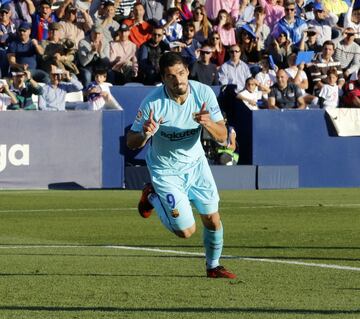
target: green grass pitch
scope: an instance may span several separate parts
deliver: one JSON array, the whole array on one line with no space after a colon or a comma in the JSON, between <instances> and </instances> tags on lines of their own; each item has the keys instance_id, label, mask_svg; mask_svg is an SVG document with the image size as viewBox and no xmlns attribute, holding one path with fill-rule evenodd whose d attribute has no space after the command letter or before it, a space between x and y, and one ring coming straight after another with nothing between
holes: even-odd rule
<instances>
[{"instance_id":1,"label":"green grass pitch","mask_svg":"<svg viewBox=\"0 0 360 319\"><path fill-rule=\"evenodd\" d=\"M244 318L248 319L289 318L360 318L360 189L302 189L298 190L232 191L221 192L220 210L225 230L225 239L222 263L238 275L236 280L206 279L202 242L202 228L197 217L197 233L188 240L178 238L167 232L155 215L146 220L139 218L136 207L140 192L116 190L92 191L0 191L0 318L30 318L43 319L82 318L86 319L111 318Z\"/></svg>"}]
</instances>

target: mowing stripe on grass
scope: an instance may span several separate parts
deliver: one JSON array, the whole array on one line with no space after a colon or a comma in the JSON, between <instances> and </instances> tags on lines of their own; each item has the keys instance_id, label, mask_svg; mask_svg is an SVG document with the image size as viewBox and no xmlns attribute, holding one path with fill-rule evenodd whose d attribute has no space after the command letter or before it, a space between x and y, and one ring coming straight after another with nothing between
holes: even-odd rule
<instances>
[{"instance_id":1,"label":"mowing stripe on grass","mask_svg":"<svg viewBox=\"0 0 360 319\"><path fill-rule=\"evenodd\" d=\"M154 248L142 247L109 245L105 246L101 245L97 246L98 245L0 245L0 249L18 249L59 248L97 248L116 249L129 250L142 251L162 253L167 253L179 255L198 256L202 257L206 255L203 253L191 252L174 250L170 250ZM259 258L251 257L253 258L239 256L223 255L222 258L229 259L235 259L254 262L260 262L275 263L301 266L334 269L338 270L355 271L360 271L360 267L354 267L337 265L333 264L327 264L311 263L296 261L290 261L278 259L271 259Z\"/></svg>"},{"instance_id":2,"label":"mowing stripe on grass","mask_svg":"<svg viewBox=\"0 0 360 319\"><path fill-rule=\"evenodd\" d=\"M48 212L52 211L56 212L67 211L124 211L133 211L138 209L135 207L112 207L107 208L101 207L96 207L92 208L61 208L53 209L55 208L35 209L10 209L0 210L0 213L23 212ZM355 208L360 207L360 203L329 204L316 203L314 204L298 204L300 205L292 204L277 205L249 206L238 206L237 209L262 209L285 208L305 208L320 207L337 208L335 207L344 208ZM223 201L223 203L238 203L238 201ZM222 209L227 209L227 207L223 205Z\"/></svg>"}]
</instances>

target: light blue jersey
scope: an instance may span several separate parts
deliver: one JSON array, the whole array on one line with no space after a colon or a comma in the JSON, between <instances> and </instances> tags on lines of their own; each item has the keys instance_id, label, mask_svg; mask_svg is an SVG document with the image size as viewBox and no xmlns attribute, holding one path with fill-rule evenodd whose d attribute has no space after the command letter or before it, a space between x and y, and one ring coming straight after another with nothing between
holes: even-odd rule
<instances>
[{"instance_id":1,"label":"light blue jersey","mask_svg":"<svg viewBox=\"0 0 360 319\"><path fill-rule=\"evenodd\" d=\"M142 131L144 122L149 118L150 110L154 111L154 121L158 122L162 117L162 123L157 131L152 138L152 142L146 157L146 161L149 168L153 173L157 173L173 175L181 174L194 165L205 154L200 141L201 127L193 118L193 113L199 112L203 104L206 103L206 110L209 111L212 121L217 122L223 119L216 97L212 89L208 86L195 81L189 81L189 94L185 102L181 105L172 100L166 91L165 86L161 86L155 89L143 100L138 112L137 116L131 128L132 131L138 132Z\"/></svg>"}]
</instances>

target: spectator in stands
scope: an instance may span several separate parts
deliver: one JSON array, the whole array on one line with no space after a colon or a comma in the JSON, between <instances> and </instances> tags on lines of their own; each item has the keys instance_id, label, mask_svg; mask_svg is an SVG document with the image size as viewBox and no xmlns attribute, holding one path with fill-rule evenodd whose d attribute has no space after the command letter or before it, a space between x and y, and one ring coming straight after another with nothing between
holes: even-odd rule
<instances>
[{"instance_id":1,"label":"spectator in stands","mask_svg":"<svg viewBox=\"0 0 360 319\"><path fill-rule=\"evenodd\" d=\"M260 39L256 35L249 25L245 24L240 30L239 35L239 44L241 51L241 60L248 64L252 73L255 74L259 71L259 66L258 64L260 60L261 56L261 46Z\"/></svg>"},{"instance_id":2,"label":"spectator in stands","mask_svg":"<svg viewBox=\"0 0 360 319\"><path fill-rule=\"evenodd\" d=\"M332 30L336 25L338 21L338 16L333 13L329 12L324 8L323 4L319 2L315 2L313 5L314 15L315 19L308 21L308 27L312 27L316 30L318 34L317 41L320 46L326 41L332 39Z\"/></svg>"},{"instance_id":3,"label":"spectator in stands","mask_svg":"<svg viewBox=\"0 0 360 319\"><path fill-rule=\"evenodd\" d=\"M344 105L342 105L343 107L356 108L360 108L360 68L357 73L357 80L355 80L351 81L344 86L344 93L342 101L343 101Z\"/></svg>"},{"instance_id":4,"label":"spectator in stands","mask_svg":"<svg viewBox=\"0 0 360 319\"><path fill-rule=\"evenodd\" d=\"M244 62L240 60L241 52L240 46L237 44L231 46L229 51L230 55L230 59L221 66L219 72L219 80L222 85L232 84L236 86L235 92L239 92L243 90L245 86L245 82L247 78L251 77L251 73L248 65Z\"/></svg>"},{"instance_id":5,"label":"spectator in stands","mask_svg":"<svg viewBox=\"0 0 360 319\"><path fill-rule=\"evenodd\" d=\"M5 111L10 107L11 109L11 105L17 103L17 101L16 97L13 92L10 91L8 84L6 81L7 80L1 80L0 83L0 111Z\"/></svg>"},{"instance_id":6,"label":"spectator in stands","mask_svg":"<svg viewBox=\"0 0 360 319\"><path fill-rule=\"evenodd\" d=\"M64 20L59 23L62 38L70 39L75 45L76 50L78 45L81 40L85 38L85 33L91 29L93 23L91 17L85 12L83 13L78 9L71 4L66 6ZM80 28L77 22L77 17L80 12L86 23L82 23Z\"/></svg>"},{"instance_id":7,"label":"spectator in stands","mask_svg":"<svg viewBox=\"0 0 360 319\"><path fill-rule=\"evenodd\" d=\"M216 19L213 26L214 31L216 31L219 33L222 44L226 47L228 47L236 43L236 35L233 21L230 15L227 11L222 9L223 10L220 10Z\"/></svg>"},{"instance_id":8,"label":"spectator in stands","mask_svg":"<svg viewBox=\"0 0 360 319\"><path fill-rule=\"evenodd\" d=\"M52 22L57 22L58 20L57 16L56 15L52 10L51 5L52 7L51 1L47 0L42 0L40 3L39 13L35 13L32 17L32 27L31 38L37 39L39 41L44 40L48 38L48 25Z\"/></svg>"},{"instance_id":9,"label":"spectator in stands","mask_svg":"<svg viewBox=\"0 0 360 319\"><path fill-rule=\"evenodd\" d=\"M211 59L211 62L215 64L217 66L218 70L224 62L225 62L227 53L225 48L222 44L220 37L220 35L217 31L213 31L209 39L209 44L213 47L213 51Z\"/></svg>"},{"instance_id":10,"label":"spectator in stands","mask_svg":"<svg viewBox=\"0 0 360 319\"><path fill-rule=\"evenodd\" d=\"M152 1L146 0L140 0L143 5L145 9L145 20L149 22L150 23L154 23L159 21L162 19L164 12L164 7L163 0L150 0Z\"/></svg>"},{"instance_id":11,"label":"spectator in stands","mask_svg":"<svg viewBox=\"0 0 360 319\"><path fill-rule=\"evenodd\" d=\"M123 85L124 84L132 81L137 77L138 73L138 63L136 53L137 49L135 44L129 40L130 31L128 26L126 24L122 24L118 30L119 36L117 41L111 42L110 47L110 56L111 70L109 73L109 79L111 83Z\"/></svg>"},{"instance_id":12,"label":"spectator in stands","mask_svg":"<svg viewBox=\"0 0 360 319\"><path fill-rule=\"evenodd\" d=\"M115 5L113 1L107 0L107 1L103 3L103 9L101 12L101 16L96 19L95 23L101 26L103 30L103 41L111 42L115 36L120 26L118 22L114 20L115 14Z\"/></svg>"},{"instance_id":13,"label":"spectator in stands","mask_svg":"<svg viewBox=\"0 0 360 319\"><path fill-rule=\"evenodd\" d=\"M236 21L236 28L240 28L241 26L250 22L254 17L254 13L255 7L257 3L257 0L241 0L240 3L239 11L239 15Z\"/></svg>"},{"instance_id":14,"label":"spectator in stands","mask_svg":"<svg viewBox=\"0 0 360 319\"><path fill-rule=\"evenodd\" d=\"M144 20L145 11L144 7L142 3L135 3L133 11L134 18L124 19L123 23L129 26L130 30L129 40L136 44L137 48L141 47L140 46L151 38L152 27L150 23Z\"/></svg>"},{"instance_id":15,"label":"spectator in stands","mask_svg":"<svg viewBox=\"0 0 360 319\"><path fill-rule=\"evenodd\" d=\"M205 8L202 4L201 6L195 8L194 12L193 13L193 22L195 29L195 39L201 43L206 42L204 41L208 40L210 34L212 30L212 26L207 17Z\"/></svg>"},{"instance_id":16,"label":"spectator in stands","mask_svg":"<svg viewBox=\"0 0 360 319\"><path fill-rule=\"evenodd\" d=\"M41 82L48 83L49 79L48 74L44 71L38 68L37 64L37 60L44 52L43 48L41 47L36 39L30 39L30 33L31 25L27 22L22 22L18 29L18 34L17 38L9 43L8 51L7 56L10 67L18 66L22 66L25 70L29 70L32 76L36 81Z\"/></svg>"},{"instance_id":17,"label":"spectator in stands","mask_svg":"<svg viewBox=\"0 0 360 319\"><path fill-rule=\"evenodd\" d=\"M355 0L352 0L347 12L344 17L344 28L348 28L349 27L354 29L356 33L355 40L359 45L360 41L359 43L360 35L360 7L358 3L355 6Z\"/></svg>"},{"instance_id":18,"label":"spectator in stands","mask_svg":"<svg viewBox=\"0 0 360 319\"><path fill-rule=\"evenodd\" d=\"M260 48L262 50L264 50L268 43L268 39L270 34L270 29L264 22L266 16L264 8L260 6L256 6L255 8L254 15L254 19L248 24L254 32L259 40Z\"/></svg>"},{"instance_id":19,"label":"spectator in stands","mask_svg":"<svg viewBox=\"0 0 360 319\"><path fill-rule=\"evenodd\" d=\"M285 68L288 66L287 63L287 58L293 51L293 47L291 42L286 31L282 31L277 37L272 37L272 40L271 40L269 45L268 52L272 57L274 61L275 65L276 65L280 68Z\"/></svg>"},{"instance_id":20,"label":"spectator in stands","mask_svg":"<svg viewBox=\"0 0 360 319\"><path fill-rule=\"evenodd\" d=\"M272 69L270 69L269 58L268 56L264 55L261 60L260 63L261 71L256 74L255 79L257 80L258 84L258 88L261 92L261 96L258 98L262 101L261 103L263 107L267 107L267 101L271 86L275 84L276 82L276 72Z\"/></svg>"},{"instance_id":21,"label":"spectator in stands","mask_svg":"<svg viewBox=\"0 0 360 319\"><path fill-rule=\"evenodd\" d=\"M195 32L195 27L193 23L191 22L186 22L186 23L183 28L183 36L181 40L181 41L184 45L182 48L181 53L182 57L183 57L190 68L191 68L194 63L195 63L199 56L199 50L201 46L201 44L194 38Z\"/></svg>"},{"instance_id":22,"label":"spectator in stands","mask_svg":"<svg viewBox=\"0 0 360 319\"><path fill-rule=\"evenodd\" d=\"M55 66L53 66L50 75L51 82L43 87L43 93L39 97L39 109L49 111L64 111L66 103L66 95L67 93L80 91L84 88L74 75L71 76L69 72L59 69Z\"/></svg>"},{"instance_id":23,"label":"spectator in stands","mask_svg":"<svg viewBox=\"0 0 360 319\"><path fill-rule=\"evenodd\" d=\"M314 16L312 12L309 13L309 5L307 0L295 0L296 2L296 15L304 19L305 20L310 20L314 18ZM312 3L311 4L312 6Z\"/></svg>"},{"instance_id":24,"label":"spectator in stands","mask_svg":"<svg viewBox=\"0 0 360 319\"><path fill-rule=\"evenodd\" d=\"M174 0L174 7L178 8L180 14L181 20L185 22L191 20L193 17L193 15L190 9L187 4L187 1L185 0Z\"/></svg>"},{"instance_id":25,"label":"spectator in stands","mask_svg":"<svg viewBox=\"0 0 360 319\"><path fill-rule=\"evenodd\" d=\"M193 64L190 74L190 78L211 86L219 85L219 82L217 68L215 64L211 63L211 57L213 50L211 46L205 43L200 49L200 59Z\"/></svg>"},{"instance_id":26,"label":"spectator in stands","mask_svg":"<svg viewBox=\"0 0 360 319\"><path fill-rule=\"evenodd\" d=\"M287 33L292 44L297 45L301 40L302 34L305 29L307 29L307 25L305 21L301 18L296 16L295 0L285 0L285 16L278 21L274 27L272 34L276 37L280 34L285 31Z\"/></svg>"},{"instance_id":27,"label":"spectator in stands","mask_svg":"<svg viewBox=\"0 0 360 319\"><path fill-rule=\"evenodd\" d=\"M88 86L92 79L92 75L95 69L108 69L110 66L110 52L109 43L103 39L103 30L101 26L95 24L92 28L91 35L80 41L79 45L78 54L79 65L78 67L80 72L79 77L85 88Z\"/></svg>"},{"instance_id":28,"label":"spectator in stands","mask_svg":"<svg viewBox=\"0 0 360 319\"><path fill-rule=\"evenodd\" d=\"M118 21L122 21L125 19L130 18L133 11L134 5L136 4L137 0L123 0L119 1L119 6L117 7L116 14L116 20Z\"/></svg>"},{"instance_id":29,"label":"spectator in stands","mask_svg":"<svg viewBox=\"0 0 360 319\"><path fill-rule=\"evenodd\" d=\"M167 10L166 15L166 22L163 24L165 32L165 42L169 44L169 43L174 41L178 41L182 38L183 34L183 30L182 26L180 22L180 13L178 8L171 8Z\"/></svg>"},{"instance_id":30,"label":"spectator in stands","mask_svg":"<svg viewBox=\"0 0 360 319\"><path fill-rule=\"evenodd\" d=\"M277 72L277 83L274 84L271 89L268 100L269 109L304 109L306 105L302 96L301 90L296 84L288 82L288 76L284 69L279 69Z\"/></svg>"},{"instance_id":31,"label":"spectator in stands","mask_svg":"<svg viewBox=\"0 0 360 319\"><path fill-rule=\"evenodd\" d=\"M239 0L226 0L228 1L220 0L207 0L205 3L205 7L207 14L207 15L211 21L214 21L218 16L220 10L224 10L230 14L230 15L234 22L238 19L239 13Z\"/></svg>"},{"instance_id":32,"label":"spectator in stands","mask_svg":"<svg viewBox=\"0 0 360 319\"><path fill-rule=\"evenodd\" d=\"M277 0L259 0L259 5L264 8L265 14L265 24L272 30L273 28L284 15L285 14L283 5L279 5Z\"/></svg>"},{"instance_id":33,"label":"spectator in stands","mask_svg":"<svg viewBox=\"0 0 360 319\"><path fill-rule=\"evenodd\" d=\"M42 87L31 77L31 73L29 71L25 71L23 67L13 67L10 71L12 78L12 84L10 88L11 92L15 94L17 101L17 103L9 106L8 109L17 110L36 110L37 106L32 99L32 95L41 95L43 91Z\"/></svg>"},{"instance_id":34,"label":"spectator in stands","mask_svg":"<svg viewBox=\"0 0 360 319\"><path fill-rule=\"evenodd\" d=\"M76 45L69 39L61 39L61 31L60 23L54 22L49 25L49 35L48 39L41 42L41 46L43 47L44 51L43 55L41 56L40 67L47 72L50 73L51 67L52 65L56 65L59 69L67 70L73 74L78 74L79 72L77 67L74 62L75 56L75 50L70 50Z\"/></svg>"},{"instance_id":35,"label":"spectator in stands","mask_svg":"<svg viewBox=\"0 0 360 319\"><path fill-rule=\"evenodd\" d=\"M119 103L115 99L110 92L110 88L109 83L106 82L107 76L107 70L95 70L94 79L84 91L84 96L87 100L87 110L96 111L104 109L112 109L123 110Z\"/></svg>"},{"instance_id":36,"label":"spectator in stands","mask_svg":"<svg viewBox=\"0 0 360 319\"><path fill-rule=\"evenodd\" d=\"M138 52L139 74L140 79L144 84L149 85L153 85L161 82L160 72L159 65L159 61L162 54L169 49L168 45L162 40L164 35L164 30L162 26L158 25L153 27L151 40L149 40L140 47Z\"/></svg>"},{"instance_id":37,"label":"spectator in stands","mask_svg":"<svg viewBox=\"0 0 360 319\"><path fill-rule=\"evenodd\" d=\"M0 6L0 77L4 77L7 76L9 65L6 56L7 52L8 44L16 35L16 27L11 18L12 14L9 3Z\"/></svg>"},{"instance_id":38,"label":"spectator in stands","mask_svg":"<svg viewBox=\"0 0 360 319\"><path fill-rule=\"evenodd\" d=\"M257 110L259 109L257 105L260 95L261 97L261 92L258 91L258 83L256 79L252 77L248 77L250 78L246 79L245 86L244 90L243 90L237 94L237 98L243 102L245 106L246 106L251 110Z\"/></svg>"},{"instance_id":39,"label":"spectator in stands","mask_svg":"<svg viewBox=\"0 0 360 319\"><path fill-rule=\"evenodd\" d=\"M333 68L328 70L327 75L327 83L323 85L320 91L319 96L319 102L320 108L329 109L333 108L337 108L339 105L339 88L337 84L338 78L338 74L336 68Z\"/></svg>"},{"instance_id":40,"label":"spectator in stands","mask_svg":"<svg viewBox=\"0 0 360 319\"><path fill-rule=\"evenodd\" d=\"M34 4L32 0L14 0L7 3L9 5L11 12L11 19L13 23L17 26L18 26L23 22L25 21L30 23L33 21L32 20L31 16L35 13L36 9Z\"/></svg>"},{"instance_id":41,"label":"spectator in stands","mask_svg":"<svg viewBox=\"0 0 360 319\"><path fill-rule=\"evenodd\" d=\"M302 38L299 45L299 51L313 51L316 53L320 52L322 49L322 45L319 45L317 40L318 36L317 30L313 27L310 27L304 31L303 34Z\"/></svg>"},{"instance_id":42,"label":"spectator in stands","mask_svg":"<svg viewBox=\"0 0 360 319\"><path fill-rule=\"evenodd\" d=\"M326 83L327 73L330 68L336 68L338 75L338 84L339 88L342 88L345 82L342 71L341 67L340 62L333 58L335 50L335 44L331 41L324 42L322 52L316 55L312 65L309 71L311 79L310 84L310 92L314 92L314 95L318 96L320 90L324 83Z\"/></svg>"},{"instance_id":43,"label":"spectator in stands","mask_svg":"<svg viewBox=\"0 0 360 319\"><path fill-rule=\"evenodd\" d=\"M297 55L296 53L292 53L288 58L288 63L289 67L285 69L286 74L287 73L289 81L290 81L295 84L300 88L303 95L305 95L305 90L309 89L308 88L308 79L304 69L305 66L303 62L298 65L296 65L296 61Z\"/></svg>"},{"instance_id":44,"label":"spectator in stands","mask_svg":"<svg viewBox=\"0 0 360 319\"><path fill-rule=\"evenodd\" d=\"M353 28L348 27L344 30L343 34L343 38L338 40L334 41L336 47L334 56L336 60L340 62L343 71L344 77L346 80L350 75L358 70L360 63L360 48L358 44L354 42L355 36L355 32Z\"/></svg>"}]
</instances>

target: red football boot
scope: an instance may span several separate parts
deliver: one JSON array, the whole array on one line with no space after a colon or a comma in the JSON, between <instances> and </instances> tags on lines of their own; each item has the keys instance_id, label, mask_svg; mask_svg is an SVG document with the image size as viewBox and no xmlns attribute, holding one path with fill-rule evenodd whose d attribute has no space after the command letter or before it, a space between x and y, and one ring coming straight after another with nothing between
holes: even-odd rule
<instances>
[{"instance_id":1,"label":"red football boot","mask_svg":"<svg viewBox=\"0 0 360 319\"><path fill-rule=\"evenodd\" d=\"M223 267L224 266L218 266L216 267L211 269L207 269L207 277L212 278L224 278L235 279L237 276Z\"/></svg>"},{"instance_id":2,"label":"red football boot","mask_svg":"<svg viewBox=\"0 0 360 319\"><path fill-rule=\"evenodd\" d=\"M140 200L138 204L138 210L140 215L144 218L149 218L152 213L154 207L151 204L148 199L148 197L151 193L155 193L154 189L151 183L148 183L144 185L144 186Z\"/></svg>"}]
</instances>

